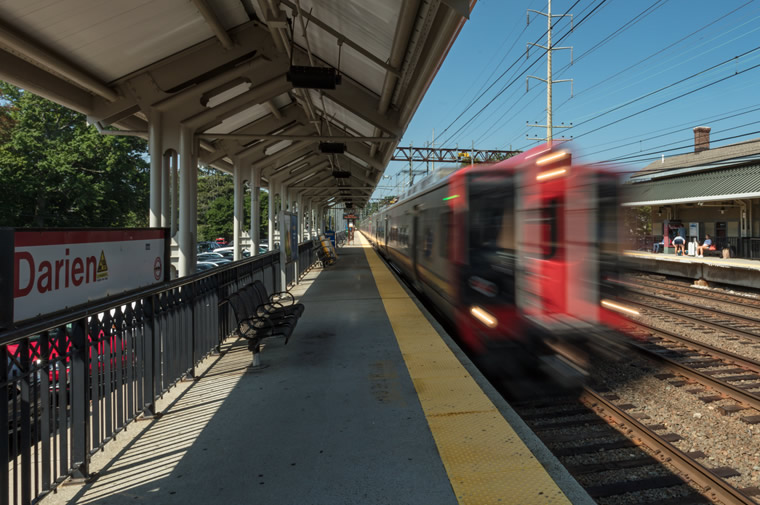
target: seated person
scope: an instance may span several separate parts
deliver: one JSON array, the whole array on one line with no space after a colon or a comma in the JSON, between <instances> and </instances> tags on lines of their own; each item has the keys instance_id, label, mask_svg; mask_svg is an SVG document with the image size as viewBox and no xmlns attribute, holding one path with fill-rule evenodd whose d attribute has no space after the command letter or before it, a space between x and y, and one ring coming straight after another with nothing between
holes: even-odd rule
<instances>
[{"instance_id":1,"label":"seated person","mask_svg":"<svg viewBox=\"0 0 760 505\"><path fill-rule=\"evenodd\" d=\"M705 240L702 245L698 245L696 249L697 249L697 257L703 257L703 254L704 250L709 250L712 245L712 242L709 235L707 233L706 236Z\"/></svg>"},{"instance_id":2,"label":"seated person","mask_svg":"<svg viewBox=\"0 0 760 505\"><path fill-rule=\"evenodd\" d=\"M685 249L685 240L679 233L673 240L673 244L675 248L675 254L678 255L684 255L686 254Z\"/></svg>"}]
</instances>

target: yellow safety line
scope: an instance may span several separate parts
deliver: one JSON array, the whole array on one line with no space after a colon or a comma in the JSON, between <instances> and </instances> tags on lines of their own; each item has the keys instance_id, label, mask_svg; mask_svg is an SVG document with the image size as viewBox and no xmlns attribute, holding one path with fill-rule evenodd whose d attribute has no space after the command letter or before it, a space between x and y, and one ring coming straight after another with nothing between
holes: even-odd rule
<instances>
[{"instance_id":1,"label":"yellow safety line","mask_svg":"<svg viewBox=\"0 0 760 505\"><path fill-rule=\"evenodd\" d=\"M570 502L434 329L364 238L359 236L378 289L440 455L459 503L471 505L482 504L566 504Z\"/></svg>"}]
</instances>

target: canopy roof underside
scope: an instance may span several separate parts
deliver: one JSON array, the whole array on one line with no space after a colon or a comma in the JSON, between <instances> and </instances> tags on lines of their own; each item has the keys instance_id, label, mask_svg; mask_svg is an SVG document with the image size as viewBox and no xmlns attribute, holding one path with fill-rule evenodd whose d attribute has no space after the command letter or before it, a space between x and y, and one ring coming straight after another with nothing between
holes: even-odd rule
<instances>
[{"instance_id":1,"label":"canopy roof underside","mask_svg":"<svg viewBox=\"0 0 760 505\"><path fill-rule=\"evenodd\" d=\"M474 0L218 0L125 0L119 3L96 0L6 0L0 4L0 78L83 113L102 130L121 129L147 138L148 118L160 117L164 149L179 150L179 126L191 129L200 140L199 161L231 173L235 166L261 168L265 187L273 177L292 185L302 183L303 194L318 200L338 195L361 206L370 196L420 102L474 4ZM333 67L341 74L342 82L333 89L294 88L285 76L291 65ZM345 154L321 154L319 141L345 142ZM333 178L335 171L350 171L349 178Z\"/></svg>"}]
</instances>

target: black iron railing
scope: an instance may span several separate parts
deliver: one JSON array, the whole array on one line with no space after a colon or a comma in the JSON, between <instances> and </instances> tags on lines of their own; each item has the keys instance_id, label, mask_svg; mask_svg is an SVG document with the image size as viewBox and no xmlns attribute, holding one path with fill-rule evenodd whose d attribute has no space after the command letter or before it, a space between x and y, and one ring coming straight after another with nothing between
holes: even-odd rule
<instances>
[{"instance_id":1,"label":"black iron railing","mask_svg":"<svg viewBox=\"0 0 760 505\"><path fill-rule=\"evenodd\" d=\"M90 456L139 415L154 416L156 399L184 377L192 377L199 362L218 347L234 328L234 319L226 304L218 305L228 295L256 279L261 280L270 292L280 290L279 250L162 284L158 287L141 290L105 299L94 304L24 322L21 326L0 333L0 404L8 403L7 411L0 408L0 426L8 426L8 437L0 437L0 457L7 461L7 469L0 472L0 503L26 505L46 494L69 476L88 478ZM299 271L306 270L312 257L299 255ZM299 246L299 250L312 247L310 241Z\"/></svg>"}]
</instances>

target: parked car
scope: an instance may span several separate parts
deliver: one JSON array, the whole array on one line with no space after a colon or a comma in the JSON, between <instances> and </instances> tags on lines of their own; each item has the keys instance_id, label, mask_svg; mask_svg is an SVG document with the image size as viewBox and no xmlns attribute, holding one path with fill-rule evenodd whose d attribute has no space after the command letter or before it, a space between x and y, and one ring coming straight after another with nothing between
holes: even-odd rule
<instances>
[{"instance_id":1,"label":"parked car","mask_svg":"<svg viewBox=\"0 0 760 505\"><path fill-rule=\"evenodd\" d=\"M217 266L217 264L212 262L200 261L196 263L196 273L201 272L203 272L213 268Z\"/></svg>"},{"instance_id":2,"label":"parked car","mask_svg":"<svg viewBox=\"0 0 760 505\"><path fill-rule=\"evenodd\" d=\"M218 266L222 264L231 263L232 261L221 254L214 252L209 252L203 253L197 255L198 262L209 262L213 263Z\"/></svg>"},{"instance_id":3,"label":"parked car","mask_svg":"<svg viewBox=\"0 0 760 505\"><path fill-rule=\"evenodd\" d=\"M214 241L221 246L227 245L227 241L225 238L221 237L218 238Z\"/></svg>"},{"instance_id":4,"label":"parked car","mask_svg":"<svg viewBox=\"0 0 760 505\"><path fill-rule=\"evenodd\" d=\"M225 256L226 258L228 255L231 260L234 254L234 247L220 247L213 252L219 253ZM243 257L249 257L250 253L247 249L243 248L242 253Z\"/></svg>"},{"instance_id":5,"label":"parked car","mask_svg":"<svg viewBox=\"0 0 760 505\"><path fill-rule=\"evenodd\" d=\"M197 242L197 252L200 253L213 251L221 246L215 242L206 241L202 242Z\"/></svg>"}]
</instances>

